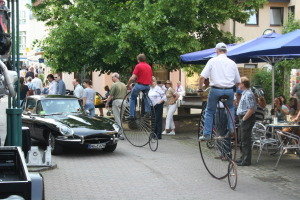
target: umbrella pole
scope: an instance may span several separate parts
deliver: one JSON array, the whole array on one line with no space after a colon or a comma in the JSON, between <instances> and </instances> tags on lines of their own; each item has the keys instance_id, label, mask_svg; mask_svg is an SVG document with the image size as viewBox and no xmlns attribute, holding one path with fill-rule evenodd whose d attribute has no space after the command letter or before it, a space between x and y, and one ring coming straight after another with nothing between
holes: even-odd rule
<instances>
[{"instance_id":1,"label":"umbrella pole","mask_svg":"<svg viewBox=\"0 0 300 200\"><path fill-rule=\"evenodd\" d=\"M274 63L271 63L272 69L272 109L274 109L274 105L275 93L275 67Z\"/></svg>"}]
</instances>

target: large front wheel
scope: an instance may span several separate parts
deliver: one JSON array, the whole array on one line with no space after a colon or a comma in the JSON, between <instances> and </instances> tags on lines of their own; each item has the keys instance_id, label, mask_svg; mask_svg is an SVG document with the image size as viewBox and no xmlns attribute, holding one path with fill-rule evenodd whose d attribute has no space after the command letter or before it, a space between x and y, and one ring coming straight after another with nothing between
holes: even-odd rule
<instances>
[{"instance_id":1,"label":"large front wheel","mask_svg":"<svg viewBox=\"0 0 300 200\"><path fill-rule=\"evenodd\" d=\"M130 118L130 100L131 92L129 92L122 101L121 108L120 116L122 128L125 138L134 146L141 147L147 145L151 140L151 135L154 134L155 120L155 112L150 99L147 94L143 92L139 92L138 96L136 100L136 105L134 109L134 118ZM145 108L149 105L150 110Z\"/></svg>"}]
</instances>

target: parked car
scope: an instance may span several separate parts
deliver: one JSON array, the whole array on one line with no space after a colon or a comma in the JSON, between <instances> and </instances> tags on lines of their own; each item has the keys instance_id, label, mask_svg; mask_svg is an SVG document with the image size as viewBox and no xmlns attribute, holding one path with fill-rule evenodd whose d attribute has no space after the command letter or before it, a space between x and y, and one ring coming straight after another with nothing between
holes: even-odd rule
<instances>
[{"instance_id":1,"label":"parked car","mask_svg":"<svg viewBox=\"0 0 300 200\"><path fill-rule=\"evenodd\" d=\"M38 95L34 95L26 98L22 104L23 111L22 116L22 120L23 126L29 127L31 138L44 142L52 147L52 154L61 154L67 145L80 145L88 149L102 149L108 152L112 152L116 149L120 128L113 120L102 117L89 117L84 111L79 99L71 96L64 96L50 95L46 96Z\"/></svg>"}]
</instances>

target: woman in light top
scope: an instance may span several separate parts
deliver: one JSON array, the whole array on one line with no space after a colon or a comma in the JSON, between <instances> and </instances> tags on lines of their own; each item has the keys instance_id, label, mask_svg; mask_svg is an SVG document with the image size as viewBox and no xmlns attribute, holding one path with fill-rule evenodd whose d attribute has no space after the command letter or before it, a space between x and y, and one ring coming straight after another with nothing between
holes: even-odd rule
<instances>
[{"instance_id":1,"label":"woman in light top","mask_svg":"<svg viewBox=\"0 0 300 200\"><path fill-rule=\"evenodd\" d=\"M179 96L176 92L172 87L172 82L168 80L165 84L167 89L166 94L168 109L167 113L165 130L164 131L162 134L171 135L175 135L175 126L173 118L173 116L177 108L177 104L176 101L178 100Z\"/></svg>"},{"instance_id":2,"label":"woman in light top","mask_svg":"<svg viewBox=\"0 0 300 200\"><path fill-rule=\"evenodd\" d=\"M83 106L86 112L87 110L90 117L95 115L95 108L94 104L95 96L95 90L92 89L92 81L88 80L84 80L83 83L83 85L85 89L83 91L83 96L82 98L83 102Z\"/></svg>"},{"instance_id":3,"label":"woman in light top","mask_svg":"<svg viewBox=\"0 0 300 200\"><path fill-rule=\"evenodd\" d=\"M166 100L166 96L165 93L161 87L157 85L157 82L155 77L152 77L152 84L148 93L148 95L154 107L155 113L155 128L154 133L157 135L158 139L161 139L162 129L163 113L163 109L164 101Z\"/></svg>"}]
</instances>

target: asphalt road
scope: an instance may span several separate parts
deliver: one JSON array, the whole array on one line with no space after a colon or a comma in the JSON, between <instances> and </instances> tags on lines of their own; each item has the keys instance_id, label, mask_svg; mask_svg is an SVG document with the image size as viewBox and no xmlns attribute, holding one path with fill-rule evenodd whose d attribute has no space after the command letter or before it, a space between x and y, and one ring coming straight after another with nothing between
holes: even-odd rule
<instances>
[{"instance_id":1,"label":"asphalt road","mask_svg":"<svg viewBox=\"0 0 300 200\"><path fill-rule=\"evenodd\" d=\"M300 165L300 161L295 155L285 155L280 164L278 170L273 170L273 166L275 165L276 157L271 157L267 155L263 155L260 162L257 165L253 160L253 165L249 167L238 167L238 185L235 191L231 190L228 185L227 179L221 180L215 180L206 171L202 163L197 145L195 133L179 133L175 136L166 136L160 141L158 151L154 152L150 151L149 147L139 148L133 147L126 141L121 141L114 153L95 152L78 150L74 149L66 151L63 155L52 157L58 168L42 172L45 181L46 195L46 200L75 200L126 199L130 200L141 199L203 199L207 200L242 199L244 200L251 199L300 199L300 177L299 173ZM3 140L5 136L5 108L6 104L5 100L1 100L0 105L0 136ZM252 156L255 160L256 155Z\"/></svg>"}]
</instances>

